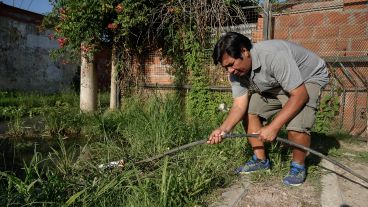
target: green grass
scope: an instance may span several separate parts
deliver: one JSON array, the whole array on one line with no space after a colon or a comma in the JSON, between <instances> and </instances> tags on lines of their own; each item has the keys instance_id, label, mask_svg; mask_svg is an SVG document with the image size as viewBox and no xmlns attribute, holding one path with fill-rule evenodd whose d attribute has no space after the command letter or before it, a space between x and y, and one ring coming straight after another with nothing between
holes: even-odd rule
<instances>
[{"instance_id":1,"label":"green grass","mask_svg":"<svg viewBox=\"0 0 368 207\"><path fill-rule=\"evenodd\" d=\"M82 114L78 112L77 104L47 97L53 100L48 102L38 114L44 124L44 128L40 131L58 140L59 145L51 151L49 155L42 157L40 153L35 154L36 160L25 166L25 177L19 177L10 172L3 172L1 178L0 205L4 206L43 205L65 205L110 206L116 204L120 206L182 206L201 203L201 197L217 187L224 186L230 183L234 175L228 176L236 164L233 159L234 151L241 152L244 140L225 142L221 145L211 146L199 146L171 157L138 166L134 165L134 161L142 160L170 149L200 139L204 139L218 123L211 122L205 123L191 119L188 123L185 113L181 109L181 101L174 97L159 98L155 96L144 100L136 97L126 99L121 109L115 113L110 112L104 113L103 110L91 115ZM126 169L117 169L103 172L96 168L99 164L123 158L127 161ZM63 137L74 133L83 136L87 144L79 146L65 146ZM34 102L25 108L23 117L45 102ZM18 104L11 105L9 100L7 107L16 107Z\"/></svg>"},{"instance_id":2,"label":"green grass","mask_svg":"<svg viewBox=\"0 0 368 207\"><path fill-rule=\"evenodd\" d=\"M2 94L5 98L1 103L3 120L12 120L16 117L36 117L43 123L39 133L55 140L59 144L46 154L35 152L33 160L24 166L24 175L20 176L10 172L0 172L0 206L143 206L205 206L208 202L205 197L216 189L229 185L236 179L233 170L251 156L252 152L245 139L227 140L218 145L201 145L162 159L139 165L133 163L148 158L174 148L206 137L224 119L224 114L213 112L215 117L206 121L191 118L182 110L183 102L174 96L160 97L154 96L125 98L121 109L114 112L108 112L108 94L99 95L99 111L93 114L84 114L79 112L78 98L73 94L43 96L42 95ZM277 143L266 144L268 155L273 162L272 174L264 173L255 173L251 178L257 182L267 181L270 176L282 177L288 171L290 159L290 150ZM331 152L331 141L336 145L334 136L326 136L322 134L315 134L314 147L322 146L325 152ZM112 170L102 171L96 167L100 164L124 158L126 164L124 169L118 168ZM318 179L317 159L311 158L309 177ZM63 139L77 137L83 140L83 144L67 144ZM29 100L26 106L19 104L24 100ZM237 125L235 132L241 132L241 127ZM11 107L12 113L5 112ZM24 124L20 122L12 126Z\"/></svg>"}]
</instances>

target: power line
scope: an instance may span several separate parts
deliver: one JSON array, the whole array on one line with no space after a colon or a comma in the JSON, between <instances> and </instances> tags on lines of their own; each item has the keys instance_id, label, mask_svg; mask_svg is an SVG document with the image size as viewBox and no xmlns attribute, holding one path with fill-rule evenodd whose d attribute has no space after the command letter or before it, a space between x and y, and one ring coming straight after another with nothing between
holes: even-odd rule
<instances>
[{"instance_id":1,"label":"power line","mask_svg":"<svg viewBox=\"0 0 368 207\"><path fill-rule=\"evenodd\" d=\"M19 8L22 8L22 5L24 0L22 0L20 4Z\"/></svg>"},{"instance_id":2,"label":"power line","mask_svg":"<svg viewBox=\"0 0 368 207\"><path fill-rule=\"evenodd\" d=\"M27 8L27 10L28 10L33 2L33 0L31 0Z\"/></svg>"}]
</instances>

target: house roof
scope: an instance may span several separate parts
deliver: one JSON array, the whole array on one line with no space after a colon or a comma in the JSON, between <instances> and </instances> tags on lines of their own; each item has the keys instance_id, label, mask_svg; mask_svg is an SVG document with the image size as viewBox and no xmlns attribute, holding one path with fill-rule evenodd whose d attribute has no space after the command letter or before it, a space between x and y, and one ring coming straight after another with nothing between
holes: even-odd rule
<instances>
[{"instance_id":1,"label":"house roof","mask_svg":"<svg viewBox=\"0 0 368 207\"><path fill-rule=\"evenodd\" d=\"M41 24L44 15L40 14L25 10L15 7L5 4L2 2L0 2L0 16L11 18L15 20L27 23L40 24Z\"/></svg>"}]
</instances>

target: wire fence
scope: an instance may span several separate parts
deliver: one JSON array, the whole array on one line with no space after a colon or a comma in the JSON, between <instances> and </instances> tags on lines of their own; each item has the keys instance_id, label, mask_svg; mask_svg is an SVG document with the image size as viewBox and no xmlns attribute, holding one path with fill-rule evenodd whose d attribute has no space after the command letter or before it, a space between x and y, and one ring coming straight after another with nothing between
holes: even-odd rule
<instances>
[{"instance_id":1,"label":"wire fence","mask_svg":"<svg viewBox=\"0 0 368 207\"><path fill-rule=\"evenodd\" d=\"M368 99L368 6L365 0L305 0L301 1L295 0L283 3L272 4L267 0L262 5L242 7L246 18L245 24L224 27L224 32L235 31L244 34L255 43L262 40L273 39L283 39L292 41L300 44L318 54L326 61L331 75L330 82L323 93L338 97L340 106L336 120L337 126L352 134L366 136L367 128ZM148 88L152 87L170 90L177 90L172 84L173 77L167 74L168 66L163 59L157 59L157 54L152 56L155 68L150 71L153 66L149 63L144 67L149 69L145 74L149 77L145 83ZM226 73L212 63L211 56L212 49L207 49L206 67L210 80L211 90L230 91ZM153 77L160 78L165 80L154 80ZM181 88L188 90L190 86L185 86Z\"/></svg>"}]
</instances>

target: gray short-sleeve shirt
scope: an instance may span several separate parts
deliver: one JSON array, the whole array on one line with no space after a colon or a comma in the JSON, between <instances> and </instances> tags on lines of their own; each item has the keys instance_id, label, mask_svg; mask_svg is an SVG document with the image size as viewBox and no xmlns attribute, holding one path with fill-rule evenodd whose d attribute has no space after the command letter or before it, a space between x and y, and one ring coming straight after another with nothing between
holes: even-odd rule
<instances>
[{"instance_id":1,"label":"gray short-sleeve shirt","mask_svg":"<svg viewBox=\"0 0 368 207\"><path fill-rule=\"evenodd\" d=\"M230 80L232 88L233 97L235 98L243 95L249 92L267 92L273 94L284 94L288 93L299 86L303 83L315 83L323 87L328 83L328 71L324 60L311 51L297 44L283 40L267 40L254 44L252 49L250 50L252 63L252 69L250 75L243 76L239 77L230 73Z\"/></svg>"}]
</instances>

